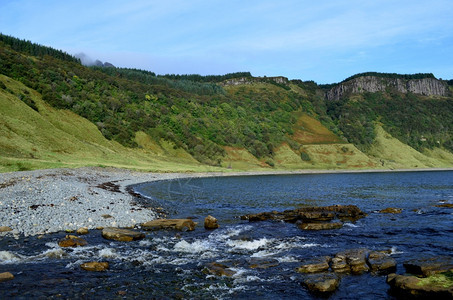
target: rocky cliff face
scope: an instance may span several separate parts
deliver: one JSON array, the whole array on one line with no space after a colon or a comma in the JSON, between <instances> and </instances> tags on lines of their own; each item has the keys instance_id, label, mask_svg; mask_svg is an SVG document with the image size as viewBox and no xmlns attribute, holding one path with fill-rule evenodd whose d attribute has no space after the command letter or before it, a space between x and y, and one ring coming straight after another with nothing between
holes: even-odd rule
<instances>
[{"instance_id":1,"label":"rocky cliff face","mask_svg":"<svg viewBox=\"0 0 453 300\"><path fill-rule=\"evenodd\" d=\"M329 100L338 100L344 96L352 93L375 92L383 92L388 89L392 89L402 93L407 93L409 92L426 96L448 96L448 89L447 84L439 80L432 78L414 79L388 78L384 78L372 76L362 76L339 84L331 89L326 94L326 98Z\"/></svg>"},{"instance_id":2,"label":"rocky cliff face","mask_svg":"<svg viewBox=\"0 0 453 300\"><path fill-rule=\"evenodd\" d=\"M220 84L224 86L239 85L243 85L255 83L266 82L272 81L277 83L280 84L289 84L289 82L288 78L282 76L279 76L275 77L247 77L235 78L227 80L226 80Z\"/></svg>"}]
</instances>

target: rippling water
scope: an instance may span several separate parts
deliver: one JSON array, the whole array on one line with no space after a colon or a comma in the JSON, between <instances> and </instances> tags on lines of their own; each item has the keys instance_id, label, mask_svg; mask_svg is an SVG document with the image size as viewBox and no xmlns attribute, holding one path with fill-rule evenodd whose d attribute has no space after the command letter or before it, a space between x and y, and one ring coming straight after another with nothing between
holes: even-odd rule
<instances>
[{"instance_id":1,"label":"rippling water","mask_svg":"<svg viewBox=\"0 0 453 300\"><path fill-rule=\"evenodd\" d=\"M341 250L364 247L374 250L390 250L398 263L398 273L404 273L402 263L406 260L426 255L453 255L453 209L433 206L442 203L453 203L453 171L433 172L335 174L290 175L282 176L252 176L186 179L147 183L136 186L134 190L148 197L148 202L163 207L172 218L191 217L200 224L194 232L148 232L146 238L139 242L123 243L104 240L99 231L91 231L85 238L90 246L62 250L56 243L65 233L49 235L41 239L34 237L16 240L10 238L0 241L0 272L8 271L16 275L14 280L0 284L0 298L62 297L67 298L180 298L317 299L316 295L311 294L301 285L302 275L295 272L302 259L324 255L333 255ZM346 223L342 229L319 231L302 231L293 224L277 222L262 222L250 223L237 218L242 214L276 210L292 209L305 206L324 206L333 204L354 204L370 215L354 223ZM365 274L343 277L339 288L330 299L393 299L387 293L388 287L383 276ZM209 275L203 271L206 263L221 262L231 267L235 274L231 277ZM91 274L78 268L81 263L95 260L109 261L110 271ZM278 260L278 265L267 269L252 269L249 262L254 258L270 258ZM201 224L208 214L216 216L221 227L213 231L206 231ZM402 214L380 214L376 211L388 207L403 208Z\"/></svg>"}]
</instances>

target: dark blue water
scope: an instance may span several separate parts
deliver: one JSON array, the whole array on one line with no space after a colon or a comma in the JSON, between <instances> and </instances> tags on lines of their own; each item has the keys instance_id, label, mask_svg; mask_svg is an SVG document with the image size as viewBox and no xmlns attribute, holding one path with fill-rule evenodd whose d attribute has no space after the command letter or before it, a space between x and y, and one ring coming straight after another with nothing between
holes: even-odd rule
<instances>
[{"instance_id":1,"label":"dark blue water","mask_svg":"<svg viewBox=\"0 0 453 300\"><path fill-rule=\"evenodd\" d=\"M252 176L186 179L147 183L136 186L136 191L150 198L149 203L163 207L171 218L190 217L199 223L195 231L178 233L170 231L148 232L145 240L133 243L120 243L103 240L95 230L86 237L90 246L69 250L59 248L56 243L65 233L49 235L43 239L32 238L19 240L5 239L0 242L0 272L9 271L17 275L14 281L0 283L0 298L60 297L67 298L153 298L296 299L319 299L300 284L304 276L294 271L303 259L323 255L333 255L342 250L363 247L373 250L389 250L398 263L397 273L404 273L403 262L409 259L424 256L453 254L453 209L434 206L443 203L453 203L453 171L433 172L289 175L283 176ZM335 204L354 204L370 215L353 223L346 223L342 229L319 231L302 231L293 224L272 221L250 222L238 219L240 215L273 210L281 211L306 206L325 206ZM392 299L384 276L368 274L343 276L339 289L329 299ZM110 271L102 273L88 273L79 269L80 263L94 260L110 261ZM212 262L219 262L231 267L235 274L229 277L206 274L205 265ZM278 266L265 269L251 269L248 262L253 258L269 258L278 260ZM213 231L203 229L203 219L211 214L219 220L220 228ZM376 212L387 207L403 208L402 214L381 214Z\"/></svg>"}]
</instances>

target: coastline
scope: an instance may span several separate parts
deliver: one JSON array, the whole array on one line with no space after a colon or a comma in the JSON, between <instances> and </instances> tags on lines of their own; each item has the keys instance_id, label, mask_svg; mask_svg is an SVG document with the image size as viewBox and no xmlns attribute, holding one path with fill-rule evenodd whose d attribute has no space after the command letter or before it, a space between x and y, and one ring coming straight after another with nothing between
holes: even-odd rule
<instances>
[{"instance_id":1,"label":"coastline","mask_svg":"<svg viewBox=\"0 0 453 300\"><path fill-rule=\"evenodd\" d=\"M413 169L400 169L396 170L384 169L350 170L313 170L279 171L225 172L190 173L146 173L124 169L89 167L74 169L50 169L5 173L1 173L0 188L0 226L7 226L14 230L2 234L22 235L27 236L39 235L62 231L72 231L82 227L93 229L101 227L133 227L138 224L157 218L158 214L151 208L144 208L136 202L136 196L129 192L129 188L144 182L184 178L238 176L275 175L316 174L378 173L383 172L416 172L439 171L453 171L453 168Z\"/></svg>"}]
</instances>

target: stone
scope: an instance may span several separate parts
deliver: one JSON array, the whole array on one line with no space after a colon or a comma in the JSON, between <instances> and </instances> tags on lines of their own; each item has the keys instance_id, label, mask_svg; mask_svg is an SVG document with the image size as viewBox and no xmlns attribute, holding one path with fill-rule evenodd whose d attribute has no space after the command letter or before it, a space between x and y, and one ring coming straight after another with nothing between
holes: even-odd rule
<instances>
[{"instance_id":1,"label":"stone","mask_svg":"<svg viewBox=\"0 0 453 300\"><path fill-rule=\"evenodd\" d=\"M453 271L453 257L447 256L435 256L433 257L423 258L406 261L403 265L408 273L416 275L428 276L449 271Z\"/></svg>"},{"instance_id":2,"label":"stone","mask_svg":"<svg viewBox=\"0 0 453 300\"><path fill-rule=\"evenodd\" d=\"M341 257L336 257L332 258L331 263L331 268L334 272L339 273L350 273L351 271L351 269L349 265L347 264L346 257L340 256Z\"/></svg>"},{"instance_id":3,"label":"stone","mask_svg":"<svg viewBox=\"0 0 453 300\"><path fill-rule=\"evenodd\" d=\"M214 217L209 215L205 218L204 223L205 230L206 229L217 229L219 226L217 219Z\"/></svg>"},{"instance_id":4,"label":"stone","mask_svg":"<svg viewBox=\"0 0 453 300\"><path fill-rule=\"evenodd\" d=\"M453 208L453 204L451 203L443 203L445 204L434 205L435 207L446 208Z\"/></svg>"},{"instance_id":5,"label":"stone","mask_svg":"<svg viewBox=\"0 0 453 300\"><path fill-rule=\"evenodd\" d=\"M227 265L216 262L211 262L213 263L209 263L205 266L204 273L219 276L225 276L229 277L233 276L236 272L230 269Z\"/></svg>"},{"instance_id":6,"label":"stone","mask_svg":"<svg viewBox=\"0 0 453 300\"><path fill-rule=\"evenodd\" d=\"M327 256L323 256L321 257L317 257L313 258L303 261L301 266L296 269L297 272L304 273L313 273L324 272L328 270L329 268L329 262L331 261L331 257Z\"/></svg>"},{"instance_id":7,"label":"stone","mask_svg":"<svg viewBox=\"0 0 453 300\"><path fill-rule=\"evenodd\" d=\"M335 291L338 287L340 282L340 278L334 273L321 273L319 274L313 274L309 275L304 279L303 284L310 291L316 293L330 293Z\"/></svg>"},{"instance_id":8,"label":"stone","mask_svg":"<svg viewBox=\"0 0 453 300\"><path fill-rule=\"evenodd\" d=\"M362 248L358 248L360 249L351 249L340 252L335 255L335 257L339 259L340 261L345 260L350 269L351 273L355 274L359 274L370 271L369 270L369 268L366 262L366 257L370 250Z\"/></svg>"},{"instance_id":9,"label":"stone","mask_svg":"<svg viewBox=\"0 0 453 300\"><path fill-rule=\"evenodd\" d=\"M106 271L108 268L109 270L109 263L107 262L87 262L80 265L81 268L87 271L91 271L95 272Z\"/></svg>"},{"instance_id":10,"label":"stone","mask_svg":"<svg viewBox=\"0 0 453 300\"><path fill-rule=\"evenodd\" d=\"M62 247L72 247L85 246L88 244L87 241L79 237L72 235L66 235L65 238L61 239L58 243L59 246Z\"/></svg>"},{"instance_id":11,"label":"stone","mask_svg":"<svg viewBox=\"0 0 453 300\"><path fill-rule=\"evenodd\" d=\"M387 254L381 252L375 251L371 251L369 254L367 261L368 265L369 265L372 272L380 274L386 274L391 273L396 271L396 263L395 259L394 259Z\"/></svg>"},{"instance_id":12,"label":"stone","mask_svg":"<svg viewBox=\"0 0 453 300\"><path fill-rule=\"evenodd\" d=\"M402 210L401 208L394 208L388 207L390 208L386 208L379 211L379 213L386 213L395 214L399 214L403 211Z\"/></svg>"},{"instance_id":13,"label":"stone","mask_svg":"<svg viewBox=\"0 0 453 300\"><path fill-rule=\"evenodd\" d=\"M7 226L0 226L0 232L8 232L13 230L13 229Z\"/></svg>"},{"instance_id":14,"label":"stone","mask_svg":"<svg viewBox=\"0 0 453 300\"><path fill-rule=\"evenodd\" d=\"M128 229L124 229L109 227L102 229L102 236L106 239L112 240L129 242L130 241L140 240L144 238L146 234Z\"/></svg>"},{"instance_id":15,"label":"stone","mask_svg":"<svg viewBox=\"0 0 453 300\"><path fill-rule=\"evenodd\" d=\"M89 231L87 227L84 227L77 229L76 233L80 235L85 235L89 233Z\"/></svg>"},{"instance_id":16,"label":"stone","mask_svg":"<svg viewBox=\"0 0 453 300\"><path fill-rule=\"evenodd\" d=\"M14 275L12 273L8 272L2 272L4 273L0 273L0 282L8 281L14 279Z\"/></svg>"},{"instance_id":17,"label":"stone","mask_svg":"<svg viewBox=\"0 0 453 300\"><path fill-rule=\"evenodd\" d=\"M144 230L152 230L169 229L173 229L183 231L192 231L195 229L196 223L194 222L190 219L157 219L141 224L141 225Z\"/></svg>"},{"instance_id":18,"label":"stone","mask_svg":"<svg viewBox=\"0 0 453 300\"><path fill-rule=\"evenodd\" d=\"M452 272L436 274L425 278L421 278L414 276L410 276L400 275L392 273L387 276L387 282L391 288L391 292L403 298L430 299L453 299L453 276Z\"/></svg>"},{"instance_id":19,"label":"stone","mask_svg":"<svg viewBox=\"0 0 453 300\"><path fill-rule=\"evenodd\" d=\"M253 257L249 259L249 267L253 269L266 269L272 267L278 266L279 265L279 261L277 259L269 258L259 258Z\"/></svg>"},{"instance_id":20,"label":"stone","mask_svg":"<svg viewBox=\"0 0 453 300\"><path fill-rule=\"evenodd\" d=\"M341 222L330 222L328 223L325 222L321 223L302 223L298 225L299 228L305 230L323 230L338 229L343 227L343 223Z\"/></svg>"}]
</instances>

